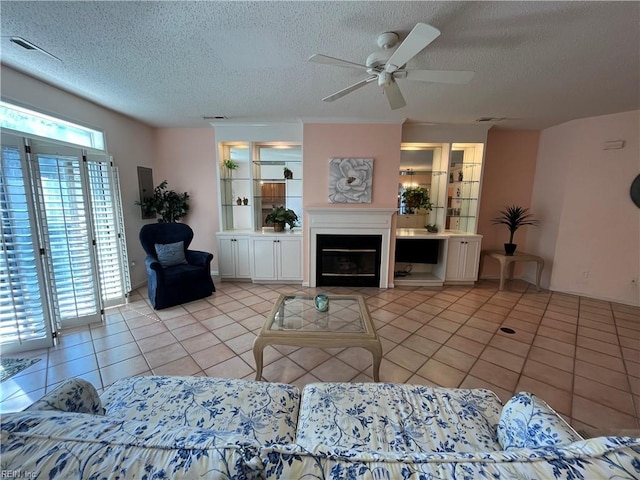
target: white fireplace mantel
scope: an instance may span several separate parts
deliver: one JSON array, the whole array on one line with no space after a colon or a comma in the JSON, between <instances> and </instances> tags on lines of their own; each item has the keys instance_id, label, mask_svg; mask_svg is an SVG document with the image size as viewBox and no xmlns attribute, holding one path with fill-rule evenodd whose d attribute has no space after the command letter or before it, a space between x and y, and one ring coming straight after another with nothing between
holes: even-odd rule
<instances>
[{"instance_id":1,"label":"white fireplace mantel","mask_svg":"<svg viewBox=\"0 0 640 480\"><path fill-rule=\"evenodd\" d=\"M309 256L309 287L316 287L316 273L317 235L345 234L354 235L382 235L380 275L380 288L388 288L389 282L389 259L391 228L393 215L397 210L393 208L340 207L336 206L331 208L323 207L306 207L305 211L307 215L310 235Z\"/></svg>"}]
</instances>

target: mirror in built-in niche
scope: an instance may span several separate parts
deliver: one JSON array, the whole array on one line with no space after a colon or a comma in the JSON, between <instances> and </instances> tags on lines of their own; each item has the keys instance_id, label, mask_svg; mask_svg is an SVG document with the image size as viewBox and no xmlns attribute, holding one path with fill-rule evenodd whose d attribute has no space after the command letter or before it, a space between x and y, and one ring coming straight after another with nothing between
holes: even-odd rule
<instances>
[{"instance_id":1,"label":"mirror in built-in niche","mask_svg":"<svg viewBox=\"0 0 640 480\"><path fill-rule=\"evenodd\" d=\"M398 194L397 199L398 217L397 228L424 228L429 222L430 210L413 206L407 200L411 193L423 188L428 194L430 203L435 202L432 193L432 174L435 148L431 147L403 144L401 152L400 167L398 183Z\"/></svg>"}]
</instances>

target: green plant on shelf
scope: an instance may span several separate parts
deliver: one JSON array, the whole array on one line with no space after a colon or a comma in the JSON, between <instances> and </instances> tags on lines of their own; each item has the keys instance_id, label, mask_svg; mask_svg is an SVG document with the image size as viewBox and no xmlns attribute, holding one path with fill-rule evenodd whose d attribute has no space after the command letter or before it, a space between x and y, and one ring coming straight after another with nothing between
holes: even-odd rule
<instances>
[{"instance_id":1,"label":"green plant on shelf","mask_svg":"<svg viewBox=\"0 0 640 480\"><path fill-rule=\"evenodd\" d=\"M238 168L239 166L240 165L236 162L230 159L225 159L223 162L223 166L230 170L234 170Z\"/></svg>"},{"instance_id":2,"label":"green plant on shelf","mask_svg":"<svg viewBox=\"0 0 640 480\"><path fill-rule=\"evenodd\" d=\"M285 224L288 224L292 230L298 220L297 214L292 210L288 209L284 206L280 205L280 206L273 205L272 211L265 217L265 223L268 225L273 223L275 231L282 231Z\"/></svg>"},{"instance_id":3,"label":"green plant on shelf","mask_svg":"<svg viewBox=\"0 0 640 480\"><path fill-rule=\"evenodd\" d=\"M427 189L423 187L408 187L402 194L403 203L405 204L406 213L414 213L420 209L424 209L428 211L432 211L433 205L430 200L429 193Z\"/></svg>"}]
</instances>

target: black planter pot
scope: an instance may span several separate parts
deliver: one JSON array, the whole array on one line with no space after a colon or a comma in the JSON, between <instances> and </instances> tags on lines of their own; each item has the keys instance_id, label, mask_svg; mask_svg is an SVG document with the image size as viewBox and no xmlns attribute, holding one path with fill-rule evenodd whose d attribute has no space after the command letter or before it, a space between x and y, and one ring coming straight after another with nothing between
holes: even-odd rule
<instances>
[{"instance_id":1,"label":"black planter pot","mask_svg":"<svg viewBox=\"0 0 640 480\"><path fill-rule=\"evenodd\" d=\"M517 246L517 244L510 243L506 243L504 244L505 254L508 256L512 256L516 250Z\"/></svg>"}]
</instances>

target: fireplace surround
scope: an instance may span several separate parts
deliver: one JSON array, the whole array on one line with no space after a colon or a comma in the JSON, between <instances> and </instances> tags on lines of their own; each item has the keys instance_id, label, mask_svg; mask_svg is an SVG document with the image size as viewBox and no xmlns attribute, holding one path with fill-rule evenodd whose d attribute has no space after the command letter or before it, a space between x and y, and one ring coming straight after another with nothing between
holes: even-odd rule
<instances>
[{"instance_id":1,"label":"fireplace surround","mask_svg":"<svg viewBox=\"0 0 640 480\"><path fill-rule=\"evenodd\" d=\"M379 274L375 276L377 283L369 285L381 288L389 288L389 260L391 228L393 215L397 210L393 208L343 207L337 206L332 208L324 207L309 207L305 209L309 227L309 287L323 286L318 284L318 236L343 236L356 237L361 236L363 242L370 237L377 237L380 242L379 252L376 252L376 269ZM339 259L341 252L334 252ZM355 248L362 250L371 250L368 248Z\"/></svg>"}]
</instances>

